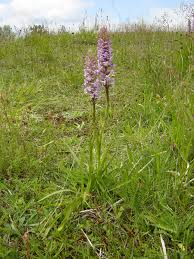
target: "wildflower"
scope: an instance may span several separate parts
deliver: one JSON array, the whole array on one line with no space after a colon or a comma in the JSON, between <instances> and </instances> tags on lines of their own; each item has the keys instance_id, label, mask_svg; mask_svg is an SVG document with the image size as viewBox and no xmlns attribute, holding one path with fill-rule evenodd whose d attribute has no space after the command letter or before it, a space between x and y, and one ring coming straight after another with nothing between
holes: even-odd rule
<instances>
[{"instance_id":1,"label":"wildflower","mask_svg":"<svg viewBox=\"0 0 194 259\"><path fill-rule=\"evenodd\" d=\"M89 54L86 58L85 64L84 75L84 84L85 92L89 94L91 96L92 100L96 100L99 99L100 82L99 81L98 77L97 64L96 60L93 56L89 56Z\"/></svg>"},{"instance_id":2,"label":"wildflower","mask_svg":"<svg viewBox=\"0 0 194 259\"><path fill-rule=\"evenodd\" d=\"M99 99L100 83L99 79L98 78L97 62L94 56L88 55L86 58L85 62L84 75L84 86L85 92L91 96L91 98L93 105L93 120L95 123L95 108L96 100Z\"/></svg>"},{"instance_id":3,"label":"wildflower","mask_svg":"<svg viewBox=\"0 0 194 259\"><path fill-rule=\"evenodd\" d=\"M107 102L108 107L109 105L109 88L114 82L114 72L112 58L112 46L110 38L106 27L102 27L99 33L98 46L98 71L101 83L104 85L106 92Z\"/></svg>"}]
</instances>

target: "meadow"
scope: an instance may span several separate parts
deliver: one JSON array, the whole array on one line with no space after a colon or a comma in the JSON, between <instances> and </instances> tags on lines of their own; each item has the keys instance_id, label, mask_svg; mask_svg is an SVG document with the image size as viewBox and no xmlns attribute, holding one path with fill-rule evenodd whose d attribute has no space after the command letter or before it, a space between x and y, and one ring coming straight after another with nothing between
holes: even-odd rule
<instances>
[{"instance_id":1,"label":"meadow","mask_svg":"<svg viewBox=\"0 0 194 259\"><path fill-rule=\"evenodd\" d=\"M97 32L91 31L52 33L35 31L21 37L0 37L0 192L0 258L168 258L193 258L194 239L193 224L194 212L193 207L194 133L193 56L192 33L157 31L140 28L134 31L116 31L111 33L113 52L113 61L115 65L115 85L110 88L110 114L106 117L106 101L104 89L101 89L101 97L96 105L96 118L98 135L94 139L92 121L92 109L90 98L83 91L83 73L85 56L89 50L95 53L98 36Z\"/></svg>"}]
</instances>

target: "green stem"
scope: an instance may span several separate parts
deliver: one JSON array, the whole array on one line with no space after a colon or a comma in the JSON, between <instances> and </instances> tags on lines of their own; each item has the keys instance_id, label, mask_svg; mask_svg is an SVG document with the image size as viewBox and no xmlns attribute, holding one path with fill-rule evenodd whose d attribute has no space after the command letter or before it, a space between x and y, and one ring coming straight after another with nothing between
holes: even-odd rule
<instances>
[{"instance_id":1,"label":"green stem","mask_svg":"<svg viewBox=\"0 0 194 259\"><path fill-rule=\"evenodd\" d=\"M109 113L110 102L109 93L109 87L105 86L106 97L107 101L107 116Z\"/></svg>"},{"instance_id":2,"label":"green stem","mask_svg":"<svg viewBox=\"0 0 194 259\"><path fill-rule=\"evenodd\" d=\"M92 99L93 109L93 123L95 127L96 121L96 104L95 106L96 102L95 104L95 99Z\"/></svg>"}]
</instances>

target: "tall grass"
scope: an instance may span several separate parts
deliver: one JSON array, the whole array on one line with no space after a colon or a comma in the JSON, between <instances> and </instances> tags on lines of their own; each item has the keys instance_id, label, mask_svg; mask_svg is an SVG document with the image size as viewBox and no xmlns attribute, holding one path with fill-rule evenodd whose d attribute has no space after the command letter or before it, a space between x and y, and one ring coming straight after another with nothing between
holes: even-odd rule
<instances>
[{"instance_id":1,"label":"tall grass","mask_svg":"<svg viewBox=\"0 0 194 259\"><path fill-rule=\"evenodd\" d=\"M96 51L97 33L84 31L75 34L67 33L51 34L37 31L18 38L0 38L0 148L1 196L1 233L0 256L4 258L24 258L28 253L33 258L163 258L165 250L169 258L192 258L193 240L193 229L192 225L193 213L192 197L194 144L193 139L193 109L194 105L192 81L193 66L192 62L193 56L192 35L187 33L142 30L133 32L115 32L110 35L113 43L114 62L116 66L116 85L110 90L111 106L111 115L104 120L104 108L105 98L104 94L96 106L96 120L98 124L98 132L95 139L91 129L91 106L86 95L82 92L84 59L88 50Z\"/></svg>"}]
</instances>

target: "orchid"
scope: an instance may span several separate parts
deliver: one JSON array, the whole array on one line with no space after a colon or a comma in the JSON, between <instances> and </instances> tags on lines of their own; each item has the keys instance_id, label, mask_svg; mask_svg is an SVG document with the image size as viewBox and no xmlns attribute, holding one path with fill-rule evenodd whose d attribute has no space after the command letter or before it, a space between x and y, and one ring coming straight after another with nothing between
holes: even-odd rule
<instances>
[{"instance_id":1,"label":"orchid","mask_svg":"<svg viewBox=\"0 0 194 259\"><path fill-rule=\"evenodd\" d=\"M84 89L86 93L90 95L93 105L93 119L95 122L95 108L96 100L99 99L100 86L100 82L98 78L97 62L95 58L95 57L92 56L88 54L85 61L84 76Z\"/></svg>"},{"instance_id":2,"label":"orchid","mask_svg":"<svg viewBox=\"0 0 194 259\"><path fill-rule=\"evenodd\" d=\"M100 83L98 77L97 64L96 60L93 56L89 56L89 54L86 58L85 62L84 77L84 84L85 92L89 94L93 100L95 100L99 99L99 97Z\"/></svg>"},{"instance_id":3,"label":"orchid","mask_svg":"<svg viewBox=\"0 0 194 259\"><path fill-rule=\"evenodd\" d=\"M111 41L109 36L108 31L106 27L102 27L100 30L99 34L98 45L98 71L100 80L102 85L105 87L107 100L107 109L109 106L109 87L113 85L114 83L114 71L113 67L114 67L112 60L112 46Z\"/></svg>"}]
</instances>

